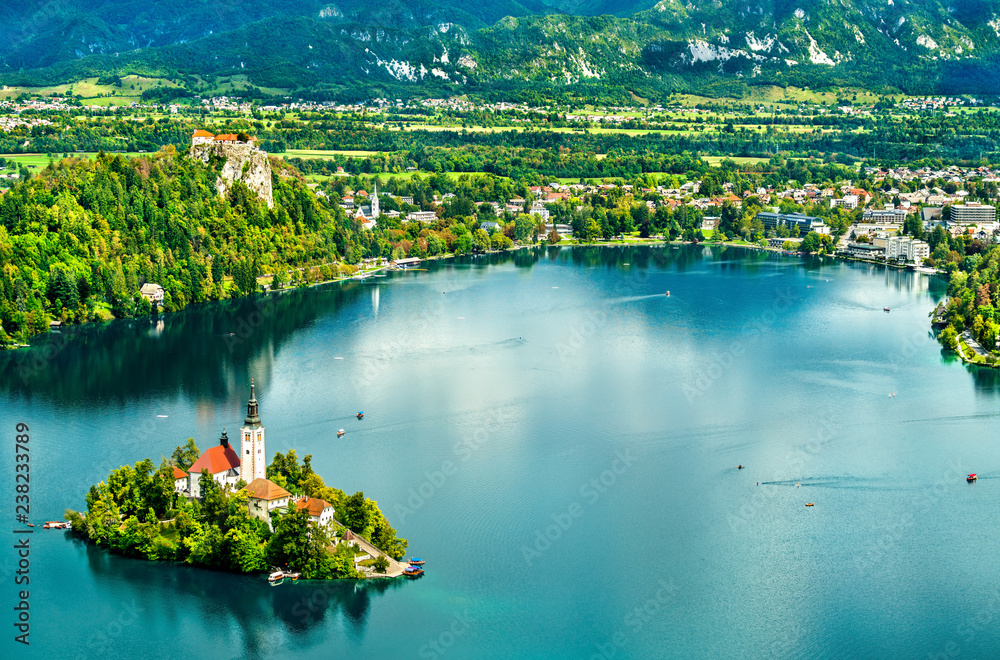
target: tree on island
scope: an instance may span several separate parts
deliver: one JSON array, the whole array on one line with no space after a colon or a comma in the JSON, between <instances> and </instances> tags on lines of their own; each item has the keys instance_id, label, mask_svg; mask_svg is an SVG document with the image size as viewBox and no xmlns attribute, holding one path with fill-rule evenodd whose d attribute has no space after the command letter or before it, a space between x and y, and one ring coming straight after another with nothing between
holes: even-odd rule
<instances>
[{"instance_id":1,"label":"tree on island","mask_svg":"<svg viewBox=\"0 0 1000 660\"><path fill-rule=\"evenodd\" d=\"M189 437L184 443L186 444L176 447L171 456L170 462L179 468L186 471L197 461L201 453L195 442L193 437Z\"/></svg>"}]
</instances>

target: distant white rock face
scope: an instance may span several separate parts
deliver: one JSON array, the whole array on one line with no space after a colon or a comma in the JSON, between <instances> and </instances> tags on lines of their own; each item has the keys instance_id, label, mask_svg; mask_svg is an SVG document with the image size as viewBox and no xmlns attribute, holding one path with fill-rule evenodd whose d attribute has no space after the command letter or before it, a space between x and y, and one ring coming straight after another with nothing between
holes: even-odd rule
<instances>
[{"instance_id":1,"label":"distant white rock face","mask_svg":"<svg viewBox=\"0 0 1000 660\"><path fill-rule=\"evenodd\" d=\"M319 12L318 16L322 19L338 17L342 17L343 15L340 9L335 5L325 5Z\"/></svg>"},{"instance_id":2,"label":"distant white rock face","mask_svg":"<svg viewBox=\"0 0 1000 660\"><path fill-rule=\"evenodd\" d=\"M749 31L746 36L746 40L749 48L756 52L761 51L765 51L769 52L776 42L776 37L769 34L762 39L757 39L753 31Z\"/></svg>"},{"instance_id":3,"label":"distant white rock face","mask_svg":"<svg viewBox=\"0 0 1000 660\"><path fill-rule=\"evenodd\" d=\"M818 44L807 30L805 33L809 40L809 51L810 61L815 64L822 64L831 66L835 66L835 62L820 48Z\"/></svg>"},{"instance_id":4,"label":"distant white rock face","mask_svg":"<svg viewBox=\"0 0 1000 660\"><path fill-rule=\"evenodd\" d=\"M916 43L930 50L934 50L938 48L938 44L930 37L926 35L919 35L916 40Z\"/></svg>"},{"instance_id":5,"label":"distant white rock face","mask_svg":"<svg viewBox=\"0 0 1000 660\"><path fill-rule=\"evenodd\" d=\"M477 68L478 64L471 56L467 54L463 54L457 59L457 64L468 69L473 69Z\"/></svg>"},{"instance_id":6,"label":"distant white rock face","mask_svg":"<svg viewBox=\"0 0 1000 660\"><path fill-rule=\"evenodd\" d=\"M805 13L803 9L797 8L794 13L795 17L801 19L805 18Z\"/></svg>"}]
</instances>

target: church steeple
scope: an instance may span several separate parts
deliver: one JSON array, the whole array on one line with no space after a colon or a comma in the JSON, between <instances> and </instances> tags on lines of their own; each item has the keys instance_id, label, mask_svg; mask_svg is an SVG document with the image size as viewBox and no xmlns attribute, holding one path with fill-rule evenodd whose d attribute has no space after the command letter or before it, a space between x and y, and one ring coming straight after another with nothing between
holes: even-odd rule
<instances>
[{"instance_id":1,"label":"church steeple","mask_svg":"<svg viewBox=\"0 0 1000 660\"><path fill-rule=\"evenodd\" d=\"M240 471L241 477L249 483L256 479L262 479L266 477L265 431L260 419L253 380L251 380L251 389L250 398L247 405L247 413L241 433L240 453L241 467Z\"/></svg>"},{"instance_id":2,"label":"church steeple","mask_svg":"<svg viewBox=\"0 0 1000 660\"><path fill-rule=\"evenodd\" d=\"M249 426L254 425L260 425L261 421L258 412L258 404L255 395L255 389L253 379L251 379L251 389L250 398L247 405L247 415L244 421L245 425Z\"/></svg>"}]
</instances>

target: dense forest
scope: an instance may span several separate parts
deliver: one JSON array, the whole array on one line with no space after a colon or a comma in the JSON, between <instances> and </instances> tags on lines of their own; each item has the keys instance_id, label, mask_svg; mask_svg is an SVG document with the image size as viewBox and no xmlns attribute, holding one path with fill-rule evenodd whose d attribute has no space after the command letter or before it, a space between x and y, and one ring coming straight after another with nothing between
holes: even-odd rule
<instances>
[{"instance_id":1,"label":"dense forest","mask_svg":"<svg viewBox=\"0 0 1000 660\"><path fill-rule=\"evenodd\" d=\"M173 466L186 469L200 454L191 438L158 467L149 459L113 470L106 480L91 487L86 497L87 513L67 512L75 533L118 554L150 560L174 561L241 573L259 573L274 565L300 572L307 579L357 578L351 543L338 543L332 553L329 546L343 533L342 528L323 529L310 521L308 510L291 507L288 512L272 511L273 533L265 522L248 514L249 497L241 480L235 489L221 487L205 470L200 477L201 499L188 499L174 491ZM398 537L375 503L360 493L350 496L330 487L311 469L311 455L300 464L293 449L285 455L277 453L267 470L268 478L295 494L323 498L335 507L337 520L394 558L401 559L408 544Z\"/></svg>"}]
</instances>

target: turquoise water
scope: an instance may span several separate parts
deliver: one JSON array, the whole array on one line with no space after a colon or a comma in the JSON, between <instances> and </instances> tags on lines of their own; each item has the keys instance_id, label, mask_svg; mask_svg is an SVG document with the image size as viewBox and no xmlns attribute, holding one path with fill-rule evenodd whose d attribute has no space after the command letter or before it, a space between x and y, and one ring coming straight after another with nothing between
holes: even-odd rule
<instances>
[{"instance_id":1,"label":"turquoise water","mask_svg":"<svg viewBox=\"0 0 1000 660\"><path fill-rule=\"evenodd\" d=\"M63 333L51 346L0 356L0 428L12 443L17 421L31 426L32 519L57 519L66 507L81 508L86 488L122 463L161 457L191 435L203 450L241 423L250 377L256 382L268 453L296 448L331 485L375 498L428 572L419 582L265 584L265 580L117 558L51 530L33 535L31 560L32 653L67 657L334 657L733 657L984 657L1000 646L1000 566L997 539L1000 460L995 433L1000 386L992 372L971 370L942 352L929 332L927 315L943 292L944 282L917 275L830 261L808 262L741 250L666 247L543 250L429 265L426 270L193 309L152 324L138 321ZM7 601L14 601L10 549L3 555ZM4 452L3 469L12 470L12 452Z\"/></svg>"}]
</instances>

